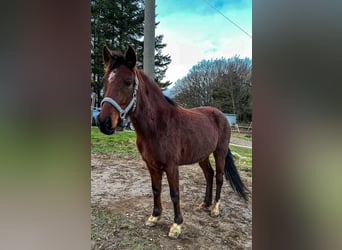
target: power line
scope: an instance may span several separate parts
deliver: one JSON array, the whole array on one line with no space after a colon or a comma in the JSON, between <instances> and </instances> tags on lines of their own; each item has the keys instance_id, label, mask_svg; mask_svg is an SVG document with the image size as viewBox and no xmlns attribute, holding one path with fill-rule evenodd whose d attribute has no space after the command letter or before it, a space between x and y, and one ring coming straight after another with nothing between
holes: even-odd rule
<instances>
[{"instance_id":1,"label":"power line","mask_svg":"<svg viewBox=\"0 0 342 250\"><path fill-rule=\"evenodd\" d=\"M249 37L252 38L252 36L240 26L229 18L216 8L216 7L206 0L202 0L205 2L213 9L223 16L223 17L239 29Z\"/></svg>"}]
</instances>

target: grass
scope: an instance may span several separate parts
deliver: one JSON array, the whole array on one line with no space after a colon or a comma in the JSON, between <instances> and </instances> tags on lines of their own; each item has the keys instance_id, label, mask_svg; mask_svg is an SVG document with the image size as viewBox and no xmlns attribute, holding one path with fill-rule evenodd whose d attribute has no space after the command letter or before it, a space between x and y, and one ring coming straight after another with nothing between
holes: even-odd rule
<instances>
[{"instance_id":1,"label":"grass","mask_svg":"<svg viewBox=\"0 0 342 250\"><path fill-rule=\"evenodd\" d=\"M248 141L252 141L252 137L250 135L242 134L244 133L239 133L235 131L233 131L232 134L232 136L238 138L243 139Z\"/></svg>"},{"instance_id":2,"label":"grass","mask_svg":"<svg viewBox=\"0 0 342 250\"><path fill-rule=\"evenodd\" d=\"M109 136L104 134L100 132L98 128L92 126L91 131L91 152L102 153L115 153L120 154L126 156L138 156L139 154L136 145L136 136L134 131L124 130L126 131L121 131Z\"/></svg>"},{"instance_id":3,"label":"grass","mask_svg":"<svg viewBox=\"0 0 342 250\"><path fill-rule=\"evenodd\" d=\"M251 177L252 175L252 149L240 147L235 146L231 145L230 148L233 154L236 153L237 153L234 158L238 169L247 173L247 176Z\"/></svg>"},{"instance_id":4,"label":"grass","mask_svg":"<svg viewBox=\"0 0 342 250\"><path fill-rule=\"evenodd\" d=\"M136 135L134 131L124 130L126 131L121 131L109 136L101 133L98 128L92 126L91 131L91 151L98 153L112 153L119 154L124 156L137 157L139 154L136 144ZM236 156L235 159L236 164L239 170L246 172L248 176L252 176L252 151L251 149L234 146L230 146L231 151L237 153L240 157ZM243 135L237 133L233 133L233 137L239 137L247 140L251 140L251 138L246 137ZM211 156L210 158L213 166L214 164L213 157Z\"/></svg>"},{"instance_id":5,"label":"grass","mask_svg":"<svg viewBox=\"0 0 342 250\"><path fill-rule=\"evenodd\" d=\"M92 211L91 240L93 241L94 247L91 249L157 249L157 244L149 239L143 237L141 233L138 230L137 226L132 223L127 217L122 214L114 213L107 208L99 206L98 204L92 204L91 211Z\"/></svg>"},{"instance_id":6,"label":"grass","mask_svg":"<svg viewBox=\"0 0 342 250\"><path fill-rule=\"evenodd\" d=\"M234 159L236 165L238 170L241 171L246 172L247 176L251 177L252 175L252 150L248 148L246 148L230 145L231 152L233 153ZM212 166L215 166L215 163L213 155L211 154L209 159Z\"/></svg>"}]
</instances>

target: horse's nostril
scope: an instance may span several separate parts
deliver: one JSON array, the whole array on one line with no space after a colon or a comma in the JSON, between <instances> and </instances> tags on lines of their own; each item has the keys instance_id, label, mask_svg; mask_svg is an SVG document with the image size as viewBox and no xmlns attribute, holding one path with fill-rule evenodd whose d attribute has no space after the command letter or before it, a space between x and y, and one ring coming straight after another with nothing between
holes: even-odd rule
<instances>
[{"instance_id":1,"label":"horse's nostril","mask_svg":"<svg viewBox=\"0 0 342 250\"><path fill-rule=\"evenodd\" d=\"M97 116L97 125L101 131L102 132L105 134L113 134L111 133L115 132L112 128L112 122L110 117L109 116L102 118L99 116Z\"/></svg>"},{"instance_id":2,"label":"horse's nostril","mask_svg":"<svg viewBox=\"0 0 342 250\"><path fill-rule=\"evenodd\" d=\"M104 124L107 130L110 130L112 127L112 123L110 117L105 117L104 122Z\"/></svg>"}]
</instances>

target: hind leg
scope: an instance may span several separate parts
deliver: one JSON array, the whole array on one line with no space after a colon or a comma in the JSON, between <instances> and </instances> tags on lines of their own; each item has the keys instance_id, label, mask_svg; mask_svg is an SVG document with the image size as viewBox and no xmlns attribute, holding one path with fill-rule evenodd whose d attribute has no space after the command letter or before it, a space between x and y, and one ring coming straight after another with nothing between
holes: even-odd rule
<instances>
[{"instance_id":1,"label":"hind leg","mask_svg":"<svg viewBox=\"0 0 342 250\"><path fill-rule=\"evenodd\" d=\"M213 183L214 171L211 166L209 159L208 157L207 159L199 163L200 166L203 171L206 181L206 189L204 201L201 205L201 207L210 207L210 206L212 203L212 193Z\"/></svg>"},{"instance_id":2,"label":"hind leg","mask_svg":"<svg viewBox=\"0 0 342 250\"><path fill-rule=\"evenodd\" d=\"M225 159L225 153L227 153L223 150L217 150L214 152L214 156L216 165L216 193L214 203L211 210L211 216L213 216L215 217L219 215L220 211L219 207L220 201L221 190L223 182L223 174Z\"/></svg>"}]
</instances>

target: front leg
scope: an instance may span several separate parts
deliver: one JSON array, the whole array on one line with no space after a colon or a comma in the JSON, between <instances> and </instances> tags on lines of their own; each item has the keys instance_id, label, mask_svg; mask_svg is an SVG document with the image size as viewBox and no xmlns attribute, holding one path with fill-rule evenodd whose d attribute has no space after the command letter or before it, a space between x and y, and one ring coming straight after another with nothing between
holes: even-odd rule
<instances>
[{"instance_id":1,"label":"front leg","mask_svg":"<svg viewBox=\"0 0 342 250\"><path fill-rule=\"evenodd\" d=\"M151 177L152 185L152 189L154 201L154 205L152 214L148 219L145 224L148 226L155 226L160 219L160 218L162 211L161 199L162 183L162 171L153 169L154 168L149 167L149 169Z\"/></svg>"},{"instance_id":2,"label":"front leg","mask_svg":"<svg viewBox=\"0 0 342 250\"><path fill-rule=\"evenodd\" d=\"M169 232L169 237L176 238L180 235L181 231L181 224L183 223L183 219L180 208L179 187L179 173L178 166L173 165L169 165L166 170L166 172L170 189L170 193L171 199L173 203L174 209L174 222Z\"/></svg>"}]
</instances>

